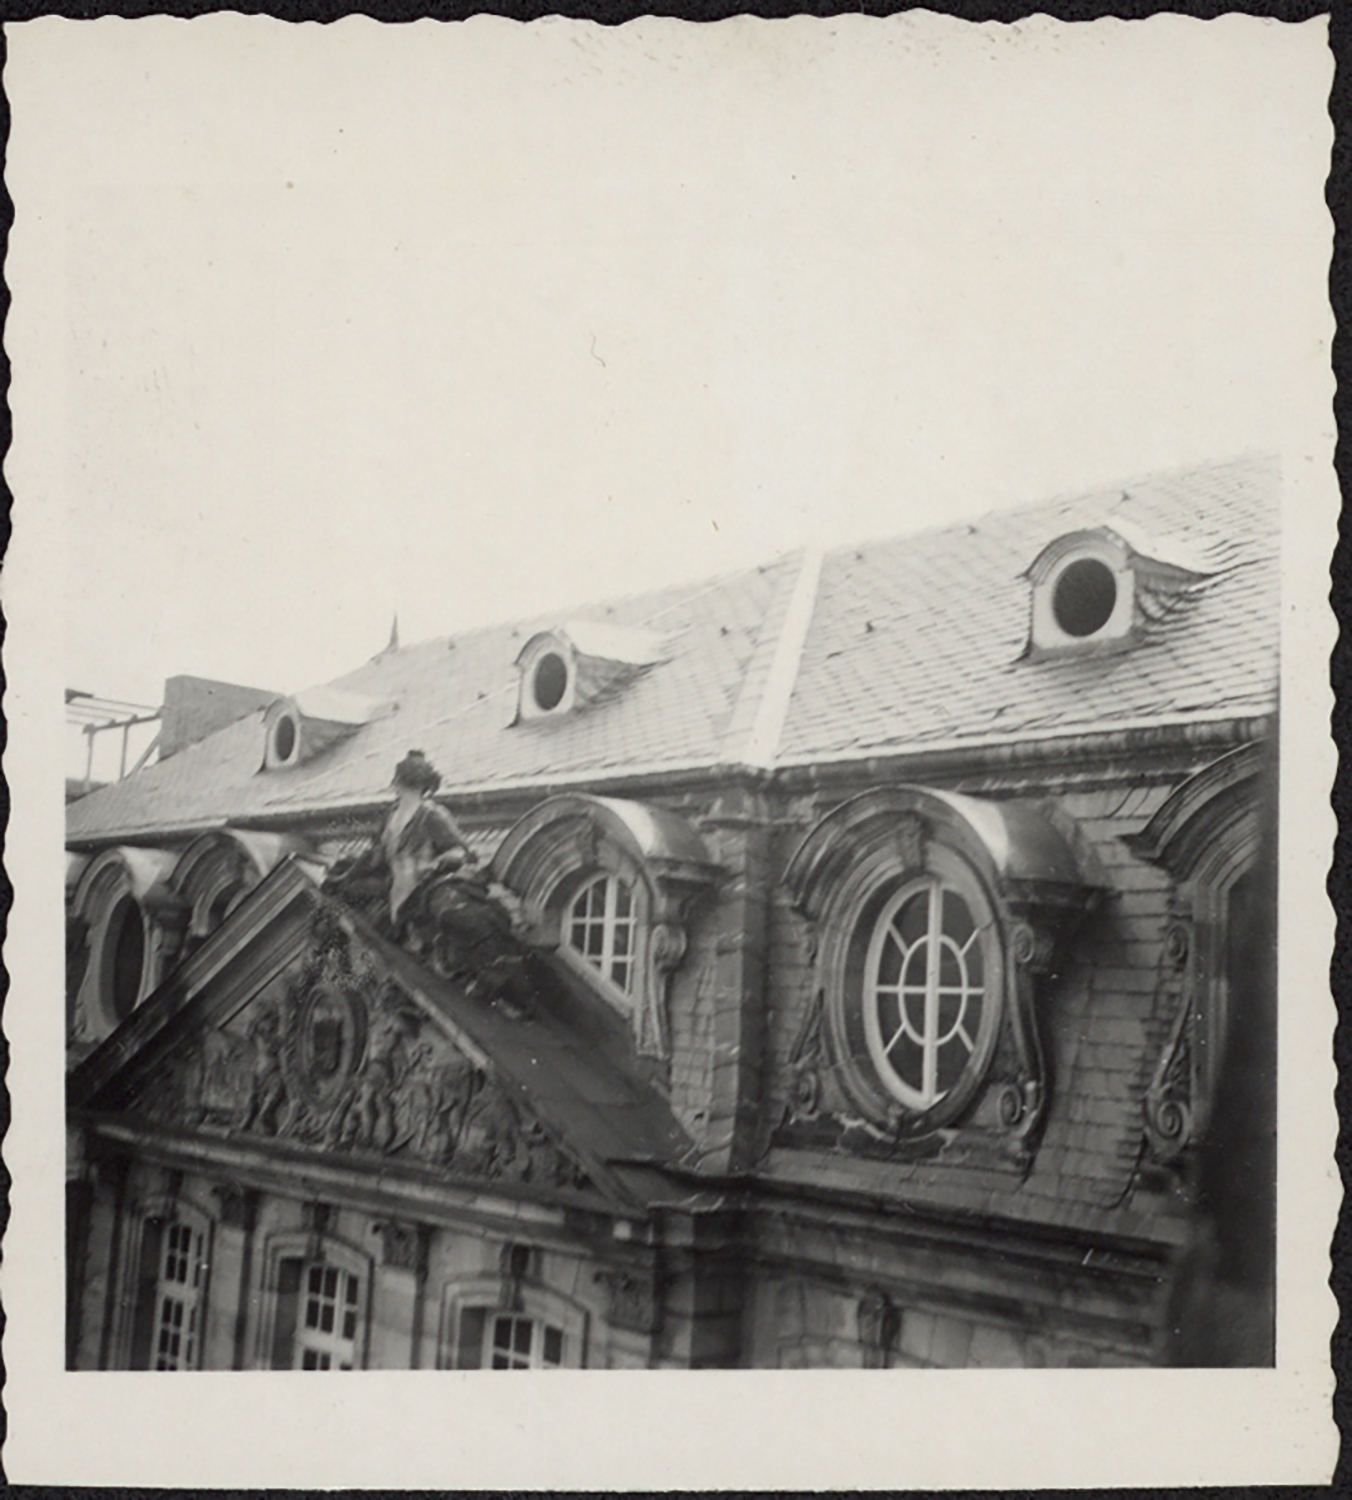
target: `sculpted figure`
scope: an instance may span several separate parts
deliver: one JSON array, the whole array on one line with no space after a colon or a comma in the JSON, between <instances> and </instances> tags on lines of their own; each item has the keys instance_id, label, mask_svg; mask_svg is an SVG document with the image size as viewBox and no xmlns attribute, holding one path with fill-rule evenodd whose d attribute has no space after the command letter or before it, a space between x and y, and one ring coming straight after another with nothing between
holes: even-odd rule
<instances>
[{"instance_id":1,"label":"sculpted figure","mask_svg":"<svg viewBox=\"0 0 1352 1500\"><path fill-rule=\"evenodd\" d=\"M530 1012L530 988L524 968L525 952L511 906L511 894L493 885L452 816L432 798L442 779L420 750L411 750L397 766L393 780L396 798L375 843L355 860L334 865L325 887L365 912L381 929L442 976L463 984L468 993L518 1019Z\"/></svg>"},{"instance_id":2,"label":"sculpted figure","mask_svg":"<svg viewBox=\"0 0 1352 1500\"><path fill-rule=\"evenodd\" d=\"M396 1101L408 1067L404 1025L397 1017L379 1017L373 1026L367 1062L356 1082L354 1093L337 1121L337 1145L386 1151L393 1146L396 1132Z\"/></svg>"},{"instance_id":3,"label":"sculpted figure","mask_svg":"<svg viewBox=\"0 0 1352 1500\"><path fill-rule=\"evenodd\" d=\"M456 871L477 861L451 815L431 798L442 779L419 750L411 750L397 766L393 777L397 797L381 832L380 847L391 874L389 909L391 923L397 928L403 908L414 891L431 876Z\"/></svg>"},{"instance_id":4,"label":"sculpted figure","mask_svg":"<svg viewBox=\"0 0 1352 1500\"><path fill-rule=\"evenodd\" d=\"M249 1092L249 1102L242 1129L273 1135L280 1134L287 1121L288 1092L281 1064L281 1030L279 1016L274 1006L265 1003L260 1005L248 1028L248 1037L253 1046L253 1068Z\"/></svg>"},{"instance_id":5,"label":"sculpted figure","mask_svg":"<svg viewBox=\"0 0 1352 1500\"><path fill-rule=\"evenodd\" d=\"M355 859L342 859L330 870L325 887L365 913L379 928L400 939L410 913L408 900L426 881L439 875L473 869L477 862L454 818L432 798L442 779L420 750L411 750L395 769L393 780L396 798L376 840Z\"/></svg>"}]
</instances>

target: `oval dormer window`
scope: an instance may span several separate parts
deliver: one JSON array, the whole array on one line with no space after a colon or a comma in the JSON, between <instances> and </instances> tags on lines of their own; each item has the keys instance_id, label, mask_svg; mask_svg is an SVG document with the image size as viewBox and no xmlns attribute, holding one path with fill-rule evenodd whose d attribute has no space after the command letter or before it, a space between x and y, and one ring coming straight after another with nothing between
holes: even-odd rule
<instances>
[{"instance_id":1,"label":"oval dormer window","mask_svg":"<svg viewBox=\"0 0 1352 1500\"><path fill-rule=\"evenodd\" d=\"M267 763L270 768L288 766L297 762L300 745L300 726L294 713L288 709L278 714L270 727L267 749Z\"/></svg>"},{"instance_id":2,"label":"oval dormer window","mask_svg":"<svg viewBox=\"0 0 1352 1500\"><path fill-rule=\"evenodd\" d=\"M1105 528L1069 534L1046 546L1028 571L1032 595L1030 652L1036 656L1125 649L1130 643L1135 614L1136 577L1134 556L1123 542Z\"/></svg>"},{"instance_id":3,"label":"oval dormer window","mask_svg":"<svg viewBox=\"0 0 1352 1500\"><path fill-rule=\"evenodd\" d=\"M531 689L535 704L540 711L546 713L555 710L563 701L568 685L568 664L558 652L550 651L540 657L535 666L531 679Z\"/></svg>"},{"instance_id":4,"label":"oval dormer window","mask_svg":"<svg viewBox=\"0 0 1352 1500\"><path fill-rule=\"evenodd\" d=\"M129 895L124 895L117 902L109 918L104 947L103 999L118 1022L125 1020L135 1008L141 992L145 966L145 935L142 911L136 900Z\"/></svg>"},{"instance_id":5,"label":"oval dormer window","mask_svg":"<svg viewBox=\"0 0 1352 1500\"><path fill-rule=\"evenodd\" d=\"M1079 639L1090 637L1102 629L1111 619L1117 602L1118 588L1114 571L1097 557L1084 557L1071 562L1057 578L1053 591L1052 603L1055 620L1066 635Z\"/></svg>"}]
</instances>

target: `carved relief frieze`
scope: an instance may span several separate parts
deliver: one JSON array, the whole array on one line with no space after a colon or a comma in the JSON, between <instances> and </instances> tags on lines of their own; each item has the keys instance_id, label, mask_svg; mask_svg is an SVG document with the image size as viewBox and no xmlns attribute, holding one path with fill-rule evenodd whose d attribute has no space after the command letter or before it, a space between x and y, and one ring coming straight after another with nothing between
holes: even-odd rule
<instances>
[{"instance_id":1,"label":"carved relief frieze","mask_svg":"<svg viewBox=\"0 0 1352 1500\"><path fill-rule=\"evenodd\" d=\"M189 1040L143 1090L138 1108L166 1124L241 1137L277 1138L330 1152L397 1157L444 1168L458 1175L567 1187L581 1187L588 1179L558 1148L540 1123L527 1117L497 1081L463 1054L349 938L341 923L321 907L315 917L308 956L280 995L264 996L226 1026L205 1030Z\"/></svg>"}]
</instances>

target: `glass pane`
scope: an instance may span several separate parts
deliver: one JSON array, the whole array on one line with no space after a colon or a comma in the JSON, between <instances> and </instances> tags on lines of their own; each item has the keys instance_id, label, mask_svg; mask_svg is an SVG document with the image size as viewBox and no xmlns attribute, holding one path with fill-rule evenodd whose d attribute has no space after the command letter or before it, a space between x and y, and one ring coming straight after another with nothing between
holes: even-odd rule
<instances>
[{"instance_id":1,"label":"glass pane","mask_svg":"<svg viewBox=\"0 0 1352 1500\"><path fill-rule=\"evenodd\" d=\"M351 1340L355 1337L356 1327L356 1315L354 1311L349 1311L344 1315L343 1328L343 1337L347 1340Z\"/></svg>"},{"instance_id":2,"label":"glass pane","mask_svg":"<svg viewBox=\"0 0 1352 1500\"><path fill-rule=\"evenodd\" d=\"M923 1038L925 1023L925 993L923 989L908 988L901 993L901 1003L907 1024L907 1030L913 1039Z\"/></svg>"},{"instance_id":3,"label":"glass pane","mask_svg":"<svg viewBox=\"0 0 1352 1500\"><path fill-rule=\"evenodd\" d=\"M900 946L894 935L890 930L884 939L879 957L878 974L878 983L886 985L895 985L899 979L902 958Z\"/></svg>"},{"instance_id":4,"label":"glass pane","mask_svg":"<svg viewBox=\"0 0 1352 1500\"><path fill-rule=\"evenodd\" d=\"M333 1304L325 1301L322 1308L321 1321L321 1330L327 1333L333 1331L335 1310Z\"/></svg>"},{"instance_id":5,"label":"glass pane","mask_svg":"<svg viewBox=\"0 0 1352 1500\"><path fill-rule=\"evenodd\" d=\"M515 1331L514 1346L515 1351L520 1354L529 1355L531 1347L532 1323L527 1319L522 1319L517 1322Z\"/></svg>"},{"instance_id":6,"label":"glass pane","mask_svg":"<svg viewBox=\"0 0 1352 1500\"><path fill-rule=\"evenodd\" d=\"M955 1033L965 1008L961 994L940 993L938 1005L938 1038L942 1042Z\"/></svg>"},{"instance_id":7,"label":"glass pane","mask_svg":"<svg viewBox=\"0 0 1352 1500\"><path fill-rule=\"evenodd\" d=\"M482 1308L465 1308L460 1313L458 1346L456 1350L455 1367L461 1369L480 1368L483 1350L486 1310Z\"/></svg>"},{"instance_id":8,"label":"glass pane","mask_svg":"<svg viewBox=\"0 0 1352 1500\"><path fill-rule=\"evenodd\" d=\"M970 1054L966 1046L957 1035L939 1047L937 1057L937 1071L936 1084L937 1094L942 1095L952 1089L959 1080L967 1064Z\"/></svg>"},{"instance_id":9,"label":"glass pane","mask_svg":"<svg viewBox=\"0 0 1352 1500\"><path fill-rule=\"evenodd\" d=\"M552 1327L546 1327L544 1334L544 1349L543 1358L545 1364L557 1366L562 1363L562 1333L560 1329Z\"/></svg>"},{"instance_id":10,"label":"glass pane","mask_svg":"<svg viewBox=\"0 0 1352 1500\"><path fill-rule=\"evenodd\" d=\"M923 988L927 982L928 953L929 947L927 940L921 940L909 951L902 975L902 982L908 987Z\"/></svg>"},{"instance_id":11,"label":"glass pane","mask_svg":"<svg viewBox=\"0 0 1352 1500\"><path fill-rule=\"evenodd\" d=\"M355 1305L357 1301L357 1294L358 1286L356 1277L350 1274L346 1277L346 1302L350 1305Z\"/></svg>"},{"instance_id":12,"label":"glass pane","mask_svg":"<svg viewBox=\"0 0 1352 1500\"><path fill-rule=\"evenodd\" d=\"M943 894L943 908L942 929L945 934L953 939L959 947L963 946L974 930L974 922L967 904L957 892L946 889Z\"/></svg>"},{"instance_id":13,"label":"glass pane","mask_svg":"<svg viewBox=\"0 0 1352 1500\"><path fill-rule=\"evenodd\" d=\"M632 909L632 897L629 889L621 883L617 882L615 909L616 916L621 919L629 917Z\"/></svg>"},{"instance_id":14,"label":"glass pane","mask_svg":"<svg viewBox=\"0 0 1352 1500\"><path fill-rule=\"evenodd\" d=\"M315 1351L308 1349L303 1351L302 1364L302 1369L309 1370L317 1369L317 1356Z\"/></svg>"},{"instance_id":15,"label":"glass pane","mask_svg":"<svg viewBox=\"0 0 1352 1500\"><path fill-rule=\"evenodd\" d=\"M618 957L625 957L629 954L630 928L626 925L616 927L614 935L613 952Z\"/></svg>"},{"instance_id":16,"label":"glass pane","mask_svg":"<svg viewBox=\"0 0 1352 1500\"><path fill-rule=\"evenodd\" d=\"M585 953L590 957L600 957L603 952L604 928L600 924L589 928Z\"/></svg>"},{"instance_id":17,"label":"glass pane","mask_svg":"<svg viewBox=\"0 0 1352 1500\"><path fill-rule=\"evenodd\" d=\"M305 1326L308 1328L313 1328L317 1326L319 1313L319 1304L316 1300L310 1299L306 1303Z\"/></svg>"},{"instance_id":18,"label":"glass pane","mask_svg":"<svg viewBox=\"0 0 1352 1500\"><path fill-rule=\"evenodd\" d=\"M940 988L953 988L960 987L964 980L963 967L956 949L946 942L940 944L939 982Z\"/></svg>"},{"instance_id":19,"label":"glass pane","mask_svg":"<svg viewBox=\"0 0 1352 1500\"><path fill-rule=\"evenodd\" d=\"M495 1320L493 1342L495 1348L509 1348L511 1342L512 1320L508 1318L499 1318Z\"/></svg>"},{"instance_id":20,"label":"glass pane","mask_svg":"<svg viewBox=\"0 0 1352 1500\"><path fill-rule=\"evenodd\" d=\"M893 919L893 925L900 934L905 945L909 947L925 936L928 929L929 915L929 892L926 890L918 892L905 902L902 908Z\"/></svg>"},{"instance_id":21,"label":"glass pane","mask_svg":"<svg viewBox=\"0 0 1352 1500\"><path fill-rule=\"evenodd\" d=\"M882 1042L885 1047L891 1042L901 1024L900 999L894 994L882 994L877 999L877 1015Z\"/></svg>"},{"instance_id":22,"label":"glass pane","mask_svg":"<svg viewBox=\"0 0 1352 1500\"><path fill-rule=\"evenodd\" d=\"M908 1087L919 1092L923 1086L923 1053L919 1045L908 1037L902 1036L888 1054L889 1061L899 1077Z\"/></svg>"}]
</instances>

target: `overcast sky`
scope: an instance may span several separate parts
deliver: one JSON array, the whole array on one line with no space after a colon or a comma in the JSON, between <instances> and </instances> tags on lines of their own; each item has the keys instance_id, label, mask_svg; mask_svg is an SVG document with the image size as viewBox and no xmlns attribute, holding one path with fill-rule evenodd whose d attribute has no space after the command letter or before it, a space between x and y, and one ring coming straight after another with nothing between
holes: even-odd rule
<instances>
[{"instance_id":1,"label":"overcast sky","mask_svg":"<svg viewBox=\"0 0 1352 1500\"><path fill-rule=\"evenodd\" d=\"M1291 275L1297 243L1324 232L1321 159L1307 144L1323 113L1282 27L1243 21L981 27L904 16L894 20L598 27L577 23L292 27L268 21L39 22L9 30L15 142L14 339L40 329L45 353L15 374L22 479L66 515L67 685L153 703L178 671L292 691L354 668L384 645L396 610L404 642L739 567L800 544L877 536L1252 448L1289 450L1310 414L1292 409L1328 318L1323 282ZM50 441L22 446L39 416Z\"/></svg>"}]
</instances>

